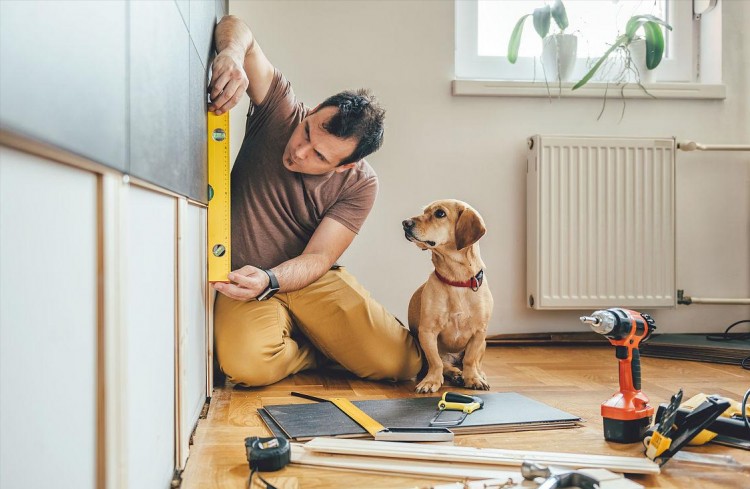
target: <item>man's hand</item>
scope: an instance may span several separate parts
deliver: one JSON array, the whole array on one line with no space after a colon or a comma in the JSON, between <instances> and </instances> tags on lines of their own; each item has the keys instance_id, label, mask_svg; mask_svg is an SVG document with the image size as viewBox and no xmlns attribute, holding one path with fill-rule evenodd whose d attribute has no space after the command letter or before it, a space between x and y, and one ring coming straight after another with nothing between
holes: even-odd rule
<instances>
[{"instance_id":1,"label":"man's hand","mask_svg":"<svg viewBox=\"0 0 750 489\"><path fill-rule=\"evenodd\" d=\"M232 299L240 301L247 301L255 298L263 292L268 287L270 280L267 274L261 269L248 265L229 273L228 278L234 283L213 283L214 289Z\"/></svg>"},{"instance_id":2,"label":"man's hand","mask_svg":"<svg viewBox=\"0 0 750 489\"><path fill-rule=\"evenodd\" d=\"M247 90L249 83L247 75L243 66L244 60L244 53L240 52L235 53L227 49L217 55L212 65L212 79L210 85L210 92L211 104L208 111L212 111L217 115L226 112L237 104L242 96Z\"/></svg>"}]
</instances>

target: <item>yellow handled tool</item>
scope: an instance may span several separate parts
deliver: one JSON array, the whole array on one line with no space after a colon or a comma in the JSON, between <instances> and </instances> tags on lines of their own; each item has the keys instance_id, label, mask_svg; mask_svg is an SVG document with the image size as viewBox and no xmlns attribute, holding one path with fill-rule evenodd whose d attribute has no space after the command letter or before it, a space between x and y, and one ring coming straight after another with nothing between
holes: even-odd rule
<instances>
[{"instance_id":1,"label":"yellow handled tool","mask_svg":"<svg viewBox=\"0 0 750 489\"><path fill-rule=\"evenodd\" d=\"M438 404L438 410L452 410L461 411L467 414L469 414L483 407L484 401L479 397L464 395L453 392L445 392Z\"/></svg>"},{"instance_id":2,"label":"yellow handled tool","mask_svg":"<svg viewBox=\"0 0 750 489\"><path fill-rule=\"evenodd\" d=\"M477 396L470 396L452 392L445 392L438 404L438 412L429 424L432 426L458 426L465 420L468 415L479 409L483 409L484 400ZM441 415L446 411L459 411L464 414L458 419L446 420L441 420Z\"/></svg>"}]
</instances>

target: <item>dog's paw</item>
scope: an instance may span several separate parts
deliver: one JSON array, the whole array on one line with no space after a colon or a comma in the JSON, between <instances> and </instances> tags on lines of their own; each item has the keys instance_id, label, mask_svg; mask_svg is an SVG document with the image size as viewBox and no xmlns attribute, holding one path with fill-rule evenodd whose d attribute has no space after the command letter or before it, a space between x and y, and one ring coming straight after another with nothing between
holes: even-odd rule
<instances>
[{"instance_id":1,"label":"dog's paw","mask_svg":"<svg viewBox=\"0 0 750 489\"><path fill-rule=\"evenodd\" d=\"M455 386L463 386L463 372L458 368L452 365L444 365L443 370L443 375L446 380L450 383Z\"/></svg>"},{"instance_id":2,"label":"dog's paw","mask_svg":"<svg viewBox=\"0 0 750 489\"><path fill-rule=\"evenodd\" d=\"M463 376L461 371L455 372L457 373L452 372L443 376L449 381L451 385L459 387L464 387L464 381Z\"/></svg>"},{"instance_id":3,"label":"dog's paw","mask_svg":"<svg viewBox=\"0 0 750 489\"><path fill-rule=\"evenodd\" d=\"M475 377L470 378L464 377L464 381L463 386L467 388L479 390L490 390L490 387L488 383L485 378L480 375Z\"/></svg>"},{"instance_id":4,"label":"dog's paw","mask_svg":"<svg viewBox=\"0 0 750 489\"><path fill-rule=\"evenodd\" d=\"M437 392L440 388L443 382L442 376L437 379L427 376L417 385L415 389L417 393L432 393Z\"/></svg>"}]
</instances>

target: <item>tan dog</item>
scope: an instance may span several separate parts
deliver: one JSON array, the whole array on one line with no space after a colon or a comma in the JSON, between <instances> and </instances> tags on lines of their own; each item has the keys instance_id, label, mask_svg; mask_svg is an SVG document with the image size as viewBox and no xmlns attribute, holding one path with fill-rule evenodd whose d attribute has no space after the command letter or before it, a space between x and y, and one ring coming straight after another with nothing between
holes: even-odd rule
<instances>
[{"instance_id":1,"label":"tan dog","mask_svg":"<svg viewBox=\"0 0 750 489\"><path fill-rule=\"evenodd\" d=\"M422 215L413 217L402 222L406 238L422 249L431 251L435 270L424 284L417 289L410 301L408 313L409 328L417 335L428 362L428 372L415 389L421 393L436 392L442 385L444 376L458 384L469 388L489 390L489 385L481 366L486 344L486 331L493 308L493 299L484 275L484 264L481 259L477 241L485 234L486 228L480 215L466 203L456 200L440 200L427 205ZM463 371L456 366L463 351Z\"/></svg>"}]
</instances>

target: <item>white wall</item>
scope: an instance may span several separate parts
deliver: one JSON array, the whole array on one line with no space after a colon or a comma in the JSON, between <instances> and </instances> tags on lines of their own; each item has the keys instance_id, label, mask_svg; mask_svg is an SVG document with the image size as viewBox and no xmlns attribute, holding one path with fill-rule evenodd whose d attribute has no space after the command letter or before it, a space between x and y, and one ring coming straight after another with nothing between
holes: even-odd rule
<instances>
[{"instance_id":1,"label":"white wall","mask_svg":"<svg viewBox=\"0 0 750 489\"><path fill-rule=\"evenodd\" d=\"M723 60L726 101L628 100L624 118L620 122L620 102L612 99L601 121L597 121L601 100L479 97L453 97L450 92L453 69L454 1L274 1L230 1L230 13L242 17L252 28L266 55L291 81L298 96L311 106L341 89L371 87L388 109L386 139L383 149L368 159L380 176L381 188L376 206L361 233L342 260L389 310L405 320L409 297L431 270L430 257L403 239L400 221L419 212L422 205L443 197L467 200L483 214L489 231L480 243L496 305L490 334L538 331L584 331L578 321L579 311L545 312L527 310L525 303L525 162L526 138L534 133L584 135L670 136L713 143L750 143L750 65L746 62L750 36L744 28L750 21L750 1L723 1ZM693 296L750 297L750 154L682 154L678 155L677 208L677 286ZM660 332L719 331L735 320L750 318L750 307L693 305L653 312ZM233 154L238 152L248 100L232 112Z\"/></svg>"}]
</instances>

